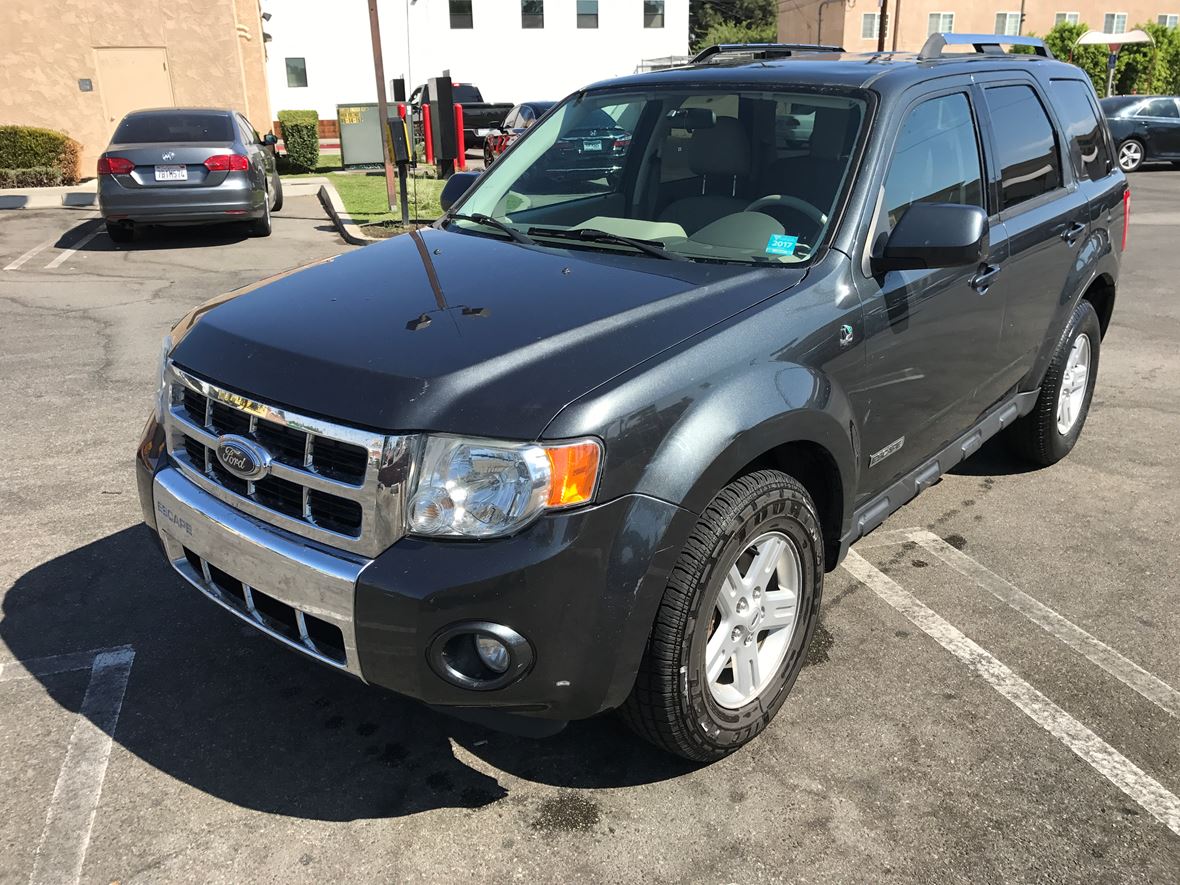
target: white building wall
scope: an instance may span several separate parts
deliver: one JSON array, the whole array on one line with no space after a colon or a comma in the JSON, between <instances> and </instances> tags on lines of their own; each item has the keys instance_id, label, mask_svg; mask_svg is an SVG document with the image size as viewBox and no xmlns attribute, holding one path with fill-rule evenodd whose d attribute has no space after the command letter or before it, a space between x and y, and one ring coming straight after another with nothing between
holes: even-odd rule
<instances>
[{"instance_id":1,"label":"white building wall","mask_svg":"<svg viewBox=\"0 0 1180 885\"><path fill-rule=\"evenodd\" d=\"M408 91L448 68L454 81L477 84L487 102L512 102L556 100L594 81L633 72L642 59L688 54L688 0L665 0L665 27L643 28L643 0L599 0L599 28L576 28L576 0L544 0L545 28L522 29L520 0L472 0L474 28L467 30L449 28L449 0L378 0L386 81L405 77ZM320 0L263 0L263 8L273 16L265 26L272 39L267 45L269 86L272 110L315 109L322 118L336 118L336 104L374 102L377 97L366 0L342 0L326 5ZM286 57L305 58L308 87L287 87ZM411 49L407 54L407 30Z\"/></svg>"}]
</instances>

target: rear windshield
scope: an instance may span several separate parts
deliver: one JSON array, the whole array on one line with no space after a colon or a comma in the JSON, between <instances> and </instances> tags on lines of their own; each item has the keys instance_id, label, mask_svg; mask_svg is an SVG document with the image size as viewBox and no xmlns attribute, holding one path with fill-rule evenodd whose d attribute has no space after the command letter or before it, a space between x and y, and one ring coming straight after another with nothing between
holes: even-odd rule
<instances>
[{"instance_id":1,"label":"rear windshield","mask_svg":"<svg viewBox=\"0 0 1180 885\"><path fill-rule=\"evenodd\" d=\"M453 97L455 102L462 103L482 103L482 96L478 88L472 85L453 84Z\"/></svg>"},{"instance_id":2,"label":"rear windshield","mask_svg":"<svg viewBox=\"0 0 1180 885\"><path fill-rule=\"evenodd\" d=\"M150 143L161 142L174 143L197 142L225 142L234 140L228 115L203 112L177 112L165 114L135 115L126 117L116 130L113 141L119 144Z\"/></svg>"}]
</instances>

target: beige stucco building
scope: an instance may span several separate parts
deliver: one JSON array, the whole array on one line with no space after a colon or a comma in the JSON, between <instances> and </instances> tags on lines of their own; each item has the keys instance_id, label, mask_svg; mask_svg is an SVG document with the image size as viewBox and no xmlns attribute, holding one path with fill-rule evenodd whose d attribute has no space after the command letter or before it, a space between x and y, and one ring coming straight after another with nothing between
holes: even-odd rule
<instances>
[{"instance_id":1,"label":"beige stucco building","mask_svg":"<svg viewBox=\"0 0 1180 885\"><path fill-rule=\"evenodd\" d=\"M123 114L139 108L166 106L222 106L240 109L262 133L272 126L265 70L265 51L259 0L175 0L164 4L154 0L57 0L53 3L13 3L6 8L4 26L0 33L0 123L40 126L64 131L82 144L82 176L93 175L94 163Z\"/></svg>"},{"instance_id":2,"label":"beige stucco building","mask_svg":"<svg viewBox=\"0 0 1180 885\"><path fill-rule=\"evenodd\" d=\"M989 0L985 2L961 0L887 0L889 13L885 49L912 52L920 49L927 36L934 31L952 31L963 33L1045 34L1059 20L1083 23L1096 30L1111 32L1130 30L1137 24L1155 22L1175 26L1180 22L1180 0L1025 0L1023 23L1020 0ZM876 51L879 6L877 0L779 0L778 34L781 41L838 44L850 51Z\"/></svg>"}]
</instances>

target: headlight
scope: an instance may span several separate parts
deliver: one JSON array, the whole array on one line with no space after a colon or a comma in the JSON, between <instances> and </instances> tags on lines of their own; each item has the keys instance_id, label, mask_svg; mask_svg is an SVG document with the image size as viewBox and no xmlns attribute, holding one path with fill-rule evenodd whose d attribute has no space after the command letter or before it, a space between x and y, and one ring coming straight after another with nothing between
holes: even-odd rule
<instances>
[{"instance_id":1,"label":"headlight","mask_svg":"<svg viewBox=\"0 0 1180 885\"><path fill-rule=\"evenodd\" d=\"M445 437L426 437L418 467L417 480L407 507L407 531L415 535L483 538L510 534L524 527L545 509L559 509L585 503L593 499L601 460L601 446L595 439L550 445L513 443Z\"/></svg>"},{"instance_id":2,"label":"headlight","mask_svg":"<svg viewBox=\"0 0 1180 885\"><path fill-rule=\"evenodd\" d=\"M167 405L165 401L167 394L167 388L165 377L169 355L173 347L173 340L170 334L164 336L161 345L157 364L155 397L156 407L156 417L158 422L162 422Z\"/></svg>"}]
</instances>

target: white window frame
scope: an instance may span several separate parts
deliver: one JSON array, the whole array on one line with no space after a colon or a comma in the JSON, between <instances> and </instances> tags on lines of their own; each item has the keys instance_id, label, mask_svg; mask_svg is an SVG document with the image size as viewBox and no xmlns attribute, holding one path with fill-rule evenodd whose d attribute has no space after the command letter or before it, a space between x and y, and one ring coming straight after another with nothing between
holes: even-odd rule
<instances>
[{"instance_id":1,"label":"white window frame","mask_svg":"<svg viewBox=\"0 0 1180 885\"><path fill-rule=\"evenodd\" d=\"M928 14L928 34L954 32L954 27L955 13L952 11L933 11ZM935 16L939 17L938 23L933 25L932 21ZM949 26L943 26L949 21Z\"/></svg>"},{"instance_id":2,"label":"white window frame","mask_svg":"<svg viewBox=\"0 0 1180 885\"><path fill-rule=\"evenodd\" d=\"M868 12L862 14L861 35L861 39L877 39L879 30L879 19L880 13L876 12Z\"/></svg>"},{"instance_id":3,"label":"white window frame","mask_svg":"<svg viewBox=\"0 0 1180 885\"><path fill-rule=\"evenodd\" d=\"M1177 28L1180 24L1180 14L1161 14L1157 16L1157 23L1167 28Z\"/></svg>"},{"instance_id":4,"label":"white window frame","mask_svg":"<svg viewBox=\"0 0 1180 885\"><path fill-rule=\"evenodd\" d=\"M1104 14L1104 32L1109 33L1118 34L1125 33L1128 19L1128 14L1124 12L1109 12ZM1114 28L1107 30L1107 19L1113 19ZM1121 19L1121 28L1120 25L1120 17Z\"/></svg>"},{"instance_id":5,"label":"white window frame","mask_svg":"<svg viewBox=\"0 0 1180 885\"><path fill-rule=\"evenodd\" d=\"M1020 11L1002 11L996 13L996 23L995 33L1005 35L1018 35L1020 31ZM1000 28L1000 19L1002 15L1004 18L1004 26Z\"/></svg>"},{"instance_id":6,"label":"white window frame","mask_svg":"<svg viewBox=\"0 0 1180 885\"><path fill-rule=\"evenodd\" d=\"M1075 11L1063 11L1055 13L1054 26L1064 23L1075 25L1080 22L1080 13Z\"/></svg>"}]
</instances>

